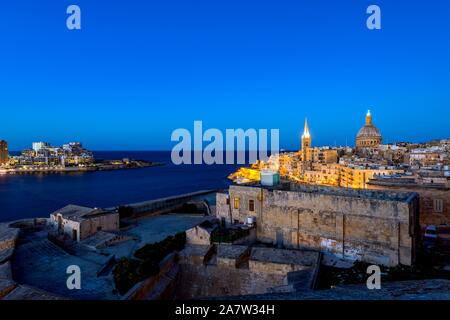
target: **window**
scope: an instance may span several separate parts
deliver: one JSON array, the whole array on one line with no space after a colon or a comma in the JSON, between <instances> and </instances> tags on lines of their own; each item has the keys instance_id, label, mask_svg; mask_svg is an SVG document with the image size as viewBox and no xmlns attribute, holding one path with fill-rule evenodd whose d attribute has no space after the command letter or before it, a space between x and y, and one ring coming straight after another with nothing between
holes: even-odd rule
<instances>
[{"instance_id":1,"label":"window","mask_svg":"<svg viewBox=\"0 0 450 320\"><path fill-rule=\"evenodd\" d=\"M230 204L230 200L228 197L226 200L226 205L229 205Z\"/></svg>"},{"instance_id":2,"label":"window","mask_svg":"<svg viewBox=\"0 0 450 320\"><path fill-rule=\"evenodd\" d=\"M442 213L443 211L443 200L441 199L434 199L433 203L434 207L434 212L438 213Z\"/></svg>"},{"instance_id":3,"label":"window","mask_svg":"<svg viewBox=\"0 0 450 320\"><path fill-rule=\"evenodd\" d=\"M101 231L102 229L101 225L100 227L99 225L97 228L97 231Z\"/></svg>"},{"instance_id":4,"label":"window","mask_svg":"<svg viewBox=\"0 0 450 320\"><path fill-rule=\"evenodd\" d=\"M254 210L255 212L254 200L249 200L249 211L253 212Z\"/></svg>"},{"instance_id":5,"label":"window","mask_svg":"<svg viewBox=\"0 0 450 320\"><path fill-rule=\"evenodd\" d=\"M239 199L240 198L236 197L234 199L234 209L239 209Z\"/></svg>"}]
</instances>

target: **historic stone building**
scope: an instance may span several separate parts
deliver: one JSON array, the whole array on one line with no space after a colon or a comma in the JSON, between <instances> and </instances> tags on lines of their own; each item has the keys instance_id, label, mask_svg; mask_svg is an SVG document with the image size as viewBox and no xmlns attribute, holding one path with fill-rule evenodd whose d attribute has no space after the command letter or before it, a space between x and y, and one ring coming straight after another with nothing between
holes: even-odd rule
<instances>
[{"instance_id":1,"label":"historic stone building","mask_svg":"<svg viewBox=\"0 0 450 320\"><path fill-rule=\"evenodd\" d=\"M445 182L438 183L435 181L432 183L413 176L394 176L390 177L376 177L375 179L371 179L368 185L368 188L373 189L389 189L397 192L402 191L415 192L419 194L420 224L423 229L430 225L440 226L441 225L448 225L450 218L450 177L444 177Z\"/></svg>"},{"instance_id":2,"label":"historic stone building","mask_svg":"<svg viewBox=\"0 0 450 320\"><path fill-rule=\"evenodd\" d=\"M309 131L307 119L305 119L304 131L301 138L301 157L303 161L307 161L307 152L310 147L311 149L311 137Z\"/></svg>"},{"instance_id":3,"label":"historic stone building","mask_svg":"<svg viewBox=\"0 0 450 320\"><path fill-rule=\"evenodd\" d=\"M259 241L289 248L308 248L331 253L346 259L357 260L389 266L414 264L419 230L419 202L417 193L389 192L360 190L290 184L284 184L269 188L253 185L240 186L234 185L230 186L228 193L217 193L216 214L223 222L231 224L244 223L248 217L256 217L257 237Z\"/></svg>"},{"instance_id":4,"label":"historic stone building","mask_svg":"<svg viewBox=\"0 0 450 320\"><path fill-rule=\"evenodd\" d=\"M119 213L114 211L106 211L102 209L84 207L73 205L69 205L60 209L51 214L48 223L51 230L55 235L64 235L75 241L80 241L101 231L114 231L119 229Z\"/></svg>"},{"instance_id":5,"label":"historic stone building","mask_svg":"<svg viewBox=\"0 0 450 320\"><path fill-rule=\"evenodd\" d=\"M303 162L322 163L337 163L338 158L337 151L333 149L329 148L324 148L312 147L312 139L309 131L308 122L305 118L305 122L304 131L301 140L301 144L300 157Z\"/></svg>"},{"instance_id":6,"label":"historic stone building","mask_svg":"<svg viewBox=\"0 0 450 320\"><path fill-rule=\"evenodd\" d=\"M308 250L293 250L235 245L218 244L209 246L187 245L179 255L179 274L176 286L176 299L195 299L214 296L219 297L282 292L293 292L297 290L307 290L312 288L319 266L319 253Z\"/></svg>"},{"instance_id":7,"label":"historic stone building","mask_svg":"<svg viewBox=\"0 0 450 320\"><path fill-rule=\"evenodd\" d=\"M366 150L374 149L381 145L382 141L382 137L380 132L378 128L373 125L372 116L369 110L366 115L365 125L361 128L357 134L356 139L356 149L360 152Z\"/></svg>"}]
</instances>

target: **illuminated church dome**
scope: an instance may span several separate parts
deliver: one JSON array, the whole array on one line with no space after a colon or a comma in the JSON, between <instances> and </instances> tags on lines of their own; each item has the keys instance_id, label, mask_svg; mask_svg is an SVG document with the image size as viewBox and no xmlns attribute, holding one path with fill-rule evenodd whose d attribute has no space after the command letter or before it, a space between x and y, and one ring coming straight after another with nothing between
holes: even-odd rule
<instances>
[{"instance_id":1,"label":"illuminated church dome","mask_svg":"<svg viewBox=\"0 0 450 320\"><path fill-rule=\"evenodd\" d=\"M379 129L374 126L372 122L372 116L369 110L366 116L366 122L364 126L360 129L356 137L356 145L357 149L366 148L374 148L382 143L382 137Z\"/></svg>"}]
</instances>

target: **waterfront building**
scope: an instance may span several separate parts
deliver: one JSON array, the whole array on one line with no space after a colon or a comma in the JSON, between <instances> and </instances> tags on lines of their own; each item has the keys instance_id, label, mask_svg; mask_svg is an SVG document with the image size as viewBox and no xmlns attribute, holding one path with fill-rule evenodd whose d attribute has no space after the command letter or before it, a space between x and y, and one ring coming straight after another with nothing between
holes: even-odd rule
<instances>
[{"instance_id":1,"label":"waterfront building","mask_svg":"<svg viewBox=\"0 0 450 320\"><path fill-rule=\"evenodd\" d=\"M304 170L301 181L311 184L319 185L338 186L348 188L361 189L365 189L369 180L376 176L388 176L396 174L404 173L404 170L393 167L378 165L364 166L349 164L331 164L313 163L310 169Z\"/></svg>"},{"instance_id":2,"label":"waterfront building","mask_svg":"<svg viewBox=\"0 0 450 320\"><path fill-rule=\"evenodd\" d=\"M8 145L6 141L2 140L0 140L0 165L4 165L4 164L8 163L9 159L8 152Z\"/></svg>"},{"instance_id":3,"label":"waterfront building","mask_svg":"<svg viewBox=\"0 0 450 320\"><path fill-rule=\"evenodd\" d=\"M50 144L46 142L33 142L32 145L32 149L33 149L35 153L39 153L42 149L43 150L50 148Z\"/></svg>"},{"instance_id":4,"label":"waterfront building","mask_svg":"<svg viewBox=\"0 0 450 320\"><path fill-rule=\"evenodd\" d=\"M32 149L26 149L21 152L21 156L17 157L17 162L21 165L50 166L85 166L94 163L94 158L92 152L83 148L82 144L78 142L71 142L60 147L55 147L46 142L34 142L32 145Z\"/></svg>"},{"instance_id":5,"label":"waterfront building","mask_svg":"<svg viewBox=\"0 0 450 320\"><path fill-rule=\"evenodd\" d=\"M338 164L331 164L313 163L311 169L303 171L303 182L312 184L316 184L334 186L339 186L340 182L340 172L341 166Z\"/></svg>"},{"instance_id":6,"label":"waterfront building","mask_svg":"<svg viewBox=\"0 0 450 320\"><path fill-rule=\"evenodd\" d=\"M388 167L380 165L365 166L345 165L340 165L339 182L339 186L348 188L361 189L367 189L367 183L373 178L379 176L391 176L396 174L400 174L404 173L404 169L398 169L394 167Z\"/></svg>"}]
</instances>

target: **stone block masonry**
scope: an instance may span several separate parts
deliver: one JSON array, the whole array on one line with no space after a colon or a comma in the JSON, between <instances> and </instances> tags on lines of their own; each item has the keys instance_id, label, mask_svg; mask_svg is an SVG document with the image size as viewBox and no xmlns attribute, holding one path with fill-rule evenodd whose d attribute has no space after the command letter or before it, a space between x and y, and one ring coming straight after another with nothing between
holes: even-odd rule
<instances>
[{"instance_id":1,"label":"stone block masonry","mask_svg":"<svg viewBox=\"0 0 450 320\"><path fill-rule=\"evenodd\" d=\"M417 193L358 190L351 189L284 184L270 188L253 185L231 185L227 194L217 194L217 217L229 224L243 223L251 216L256 217L257 233L257 240L263 242L296 249L306 248L332 253L342 258L389 266L404 265L414 265L415 255L419 233L419 205Z\"/></svg>"},{"instance_id":2,"label":"stone block masonry","mask_svg":"<svg viewBox=\"0 0 450 320\"><path fill-rule=\"evenodd\" d=\"M293 292L298 285L299 277L289 276L299 272L304 272L301 282L302 287L308 289L312 287L317 269L319 265L319 253L310 251L253 247L230 245L218 245L214 251L213 246L209 247L194 245L189 245L180 254L180 274L177 282L176 299L189 299L238 295L259 294L277 291L281 288L282 292ZM186 258L195 255L195 259Z\"/></svg>"},{"instance_id":3,"label":"stone block masonry","mask_svg":"<svg viewBox=\"0 0 450 320\"><path fill-rule=\"evenodd\" d=\"M15 228L10 228L8 224L4 223L0 225L0 264L1 264L9 260L13 255L16 243L19 236L19 229Z\"/></svg>"}]
</instances>

